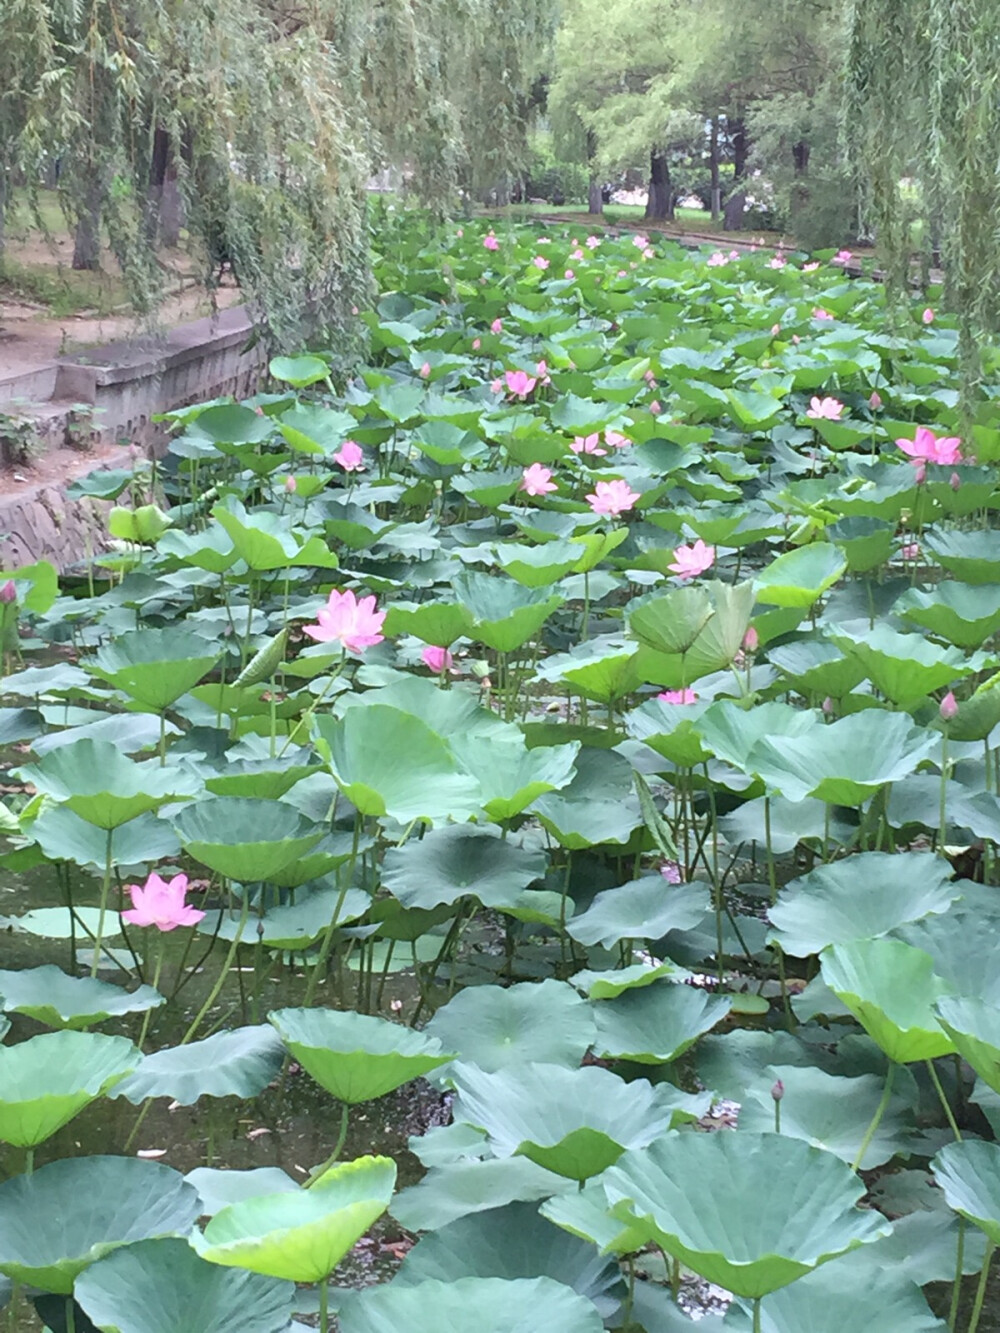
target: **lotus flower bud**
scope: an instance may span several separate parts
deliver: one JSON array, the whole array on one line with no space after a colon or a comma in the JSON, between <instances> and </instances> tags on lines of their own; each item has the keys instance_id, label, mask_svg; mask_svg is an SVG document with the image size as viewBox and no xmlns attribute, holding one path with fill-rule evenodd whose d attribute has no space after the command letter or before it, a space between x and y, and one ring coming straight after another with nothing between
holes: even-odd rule
<instances>
[{"instance_id":1,"label":"lotus flower bud","mask_svg":"<svg viewBox=\"0 0 1000 1333\"><path fill-rule=\"evenodd\" d=\"M832 714L834 710L834 706L832 698L830 696L826 696L823 701L822 706L822 712L828 716Z\"/></svg>"},{"instance_id":2,"label":"lotus flower bud","mask_svg":"<svg viewBox=\"0 0 1000 1333\"><path fill-rule=\"evenodd\" d=\"M649 404L649 409L652 415L657 416L661 414L662 408L661 404L656 400L655 400Z\"/></svg>"},{"instance_id":3,"label":"lotus flower bud","mask_svg":"<svg viewBox=\"0 0 1000 1333\"><path fill-rule=\"evenodd\" d=\"M419 373L422 378L428 378L431 373L431 365L426 361L421 367Z\"/></svg>"},{"instance_id":4,"label":"lotus flower bud","mask_svg":"<svg viewBox=\"0 0 1000 1333\"><path fill-rule=\"evenodd\" d=\"M13 580L7 580L0 588L0 604L10 604L16 601L16 588Z\"/></svg>"},{"instance_id":5,"label":"lotus flower bud","mask_svg":"<svg viewBox=\"0 0 1000 1333\"><path fill-rule=\"evenodd\" d=\"M877 390L873 390L869 399L869 406L873 411L877 411L882 407L883 401Z\"/></svg>"},{"instance_id":6,"label":"lotus flower bud","mask_svg":"<svg viewBox=\"0 0 1000 1333\"><path fill-rule=\"evenodd\" d=\"M953 491L957 492L961 485L961 479L958 473L953 471L951 475L949 483Z\"/></svg>"},{"instance_id":7,"label":"lotus flower bud","mask_svg":"<svg viewBox=\"0 0 1000 1333\"><path fill-rule=\"evenodd\" d=\"M781 332L781 326L778 322L771 326L771 335L775 337L779 336Z\"/></svg>"},{"instance_id":8,"label":"lotus flower bud","mask_svg":"<svg viewBox=\"0 0 1000 1333\"><path fill-rule=\"evenodd\" d=\"M781 1079L777 1079L772 1086L771 1091L771 1096L775 1102L779 1102L785 1096L785 1087Z\"/></svg>"},{"instance_id":9,"label":"lotus flower bud","mask_svg":"<svg viewBox=\"0 0 1000 1333\"><path fill-rule=\"evenodd\" d=\"M928 325L934 322L935 317L935 313L933 309L927 306L922 313L922 320L925 325Z\"/></svg>"},{"instance_id":10,"label":"lotus flower bud","mask_svg":"<svg viewBox=\"0 0 1000 1333\"><path fill-rule=\"evenodd\" d=\"M473 341L472 346L473 351L479 351L481 347L481 339L476 337Z\"/></svg>"},{"instance_id":11,"label":"lotus flower bud","mask_svg":"<svg viewBox=\"0 0 1000 1333\"><path fill-rule=\"evenodd\" d=\"M939 708L939 712L941 719L947 722L953 719L958 714L958 704L953 693L949 691L940 702Z\"/></svg>"},{"instance_id":12,"label":"lotus flower bud","mask_svg":"<svg viewBox=\"0 0 1000 1333\"><path fill-rule=\"evenodd\" d=\"M743 649L747 652L755 652L759 645L759 636L755 627L751 625L748 628L743 638L742 643Z\"/></svg>"},{"instance_id":13,"label":"lotus flower bud","mask_svg":"<svg viewBox=\"0 0 1000 1333\"><path fill-rule=\"evenodd\" d=\"M284 485L286 492L292 494L297 491L297 480L292 474L286 477Z\"/></svg>"}]
</instances>

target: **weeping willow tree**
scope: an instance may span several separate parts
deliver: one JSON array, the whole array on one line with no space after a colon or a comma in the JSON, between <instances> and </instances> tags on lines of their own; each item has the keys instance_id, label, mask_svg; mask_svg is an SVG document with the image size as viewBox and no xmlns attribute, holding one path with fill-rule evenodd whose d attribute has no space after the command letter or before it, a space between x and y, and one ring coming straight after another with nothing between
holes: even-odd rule
<instances>
[{"instance_id":1,"label":"weeping willow tree","mask_svg":"<svg viewBox=\"0 0 1000 1333\"><path fill-rule=\"evenodd\" d=\"M530 62L553 0L127 0L1 0L0 5L0 75L12 73L0 89L0 183L15 167L34 190L43 167L58 159L60 197L76 232L76 265L96 264L105 233L138 313L155 311L166 277L158 244L163 232L162 205L168 180L182 200L190 244L209 278L230 264L267 335L287 343L323 336L340 343L353 323L348 316L368 284L367 180L386 161L399 165L425 200L448 201L476 164L487 173L502 173L515 163L523 141Z\"/></svg>"},{"instance_id":2,"label":"weeping willow tree","mask_svg":"<svg viewBox=\"0 0 1000 1333\"><path fill-rule=\"evenodd\" d=\"M899 300L912 280L912 235L901 200L901 180L911 176L918 184L925 246L939 252L946 279L946 300L959 322L961 359L968 400L981 374L980 341L1000 330L1000 6L993 0L852 0L848 82L848 129L868 191L871 216L885 258L892 296Z\"/></svg>"}]
</instances>

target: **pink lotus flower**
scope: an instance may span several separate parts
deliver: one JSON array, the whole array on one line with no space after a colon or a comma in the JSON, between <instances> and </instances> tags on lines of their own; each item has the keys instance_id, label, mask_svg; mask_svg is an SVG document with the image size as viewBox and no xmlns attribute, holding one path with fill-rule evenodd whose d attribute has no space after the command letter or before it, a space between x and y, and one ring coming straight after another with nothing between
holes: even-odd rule
<instances>
[{"instance_id":1,"label":"pink lotus flower","mask_svg":"<svg viewBox=\"0 0 1000 1333\"><path fill-rule=\"evenodd\" d=\"M777 323L771 326L771 333L772 337L776 337L780 335L781 331L781 325Z\"/></svg>"},{"instance_id":2,"label":"pink lotus flower","mask_svg":"<svg viewBox=\"0 0 1000 1333\"><path fill-rule=\"evenodd\" d=\"M834 710L834 706L832 698L830 696L826 696L821 705L821 710L825 716L829 716L833 714Z\"/></svg>"},{"instance_id":3,"label":"pink lotus flower","mask_svg":"<svg viewBox=\"0 0 1000 1333\"><path fill-rule=\"evenodd\" d=\"M835 265L845 265L849 263L853 257L852 252L846 249L842 249L832 258L831 263Z\"/></svg>"},{"instance_id":4,"label":"pink lotus flower","mask_svg":"<svg viewBox=\"0 0 1000 1333\"><path fill-rule=\"evenodd\" d=\"M934 322L935 317L935 313L933 309L929 307L924 309L921 317L924 324L929 325Z\"/></svg>"},{"instance_id":5,"label":"pink lotus flower","mask_svg":"<svg viewBox=\"0 0 1000 1333\"><path fill-rule=\"evenodd\" d=\"M679 885L682 881L682 874L680 866L676 861L669 860L664 862L660 869L661 875L669 885Z\"/></svg>"},{"instance_id":6,"label":"pink lotus flower","mask_svg":"<svg viewBox=\"0 0 1000 1333\"><path fill-rule=\"evenodd\" d=\"M346 440L338 451L333 454L333 460L346 472L365 470L366 466L362 449L357 443L351 440Z\"/></svg>"},{"instance_id":7,"label":"pink lotus flower","mask_svg":"<svg viewBox=\"0 0 1000 1333\"><path fill-rule=\"evenodd\" d=\"M775 270L780 270L784 268L786 263L783 257L776 255L769 261L769 267Z\"/></svg>"},{"instance_id":8,"label":"pink lotus flower","mask_svg":"<svg viewBox=\"0 0 1000 1333\"><path fill-rule=\"evenodd\" d=\"M821 307L815 307L812 312L812 317L817 320L824 321L832 321L834 318L833 314Z\"/></svg>"},{"instance_id":9,"label":"pink lotus flower","mask_svg":"<svg viewBox=\"0 0 1000 1333\"><path fill-rule=\"evenodd\" d=\"M595 235L591 235L586 238L585 244L589 249L593 250L599 247L601 243L601 239Z\"/></svg>"},{"instance_id":10,"label":"pink lotus flower","mask_svg":"<svg viewBox=\"0 0 1000 1333\"><path fill-rule=\"evenodd\" d=\"M536 366L536 374L540 382L544 385L550 384L551 380L549 375L546 361L543 359L538 362Z\"/></svg>"},{"instance_id":11,"label":"pink lotus flower","mask_svg":"<svg viewBox=\"0 0 1000 1333\"><path fill-rule=\"evenodd\" d=\"M646 247L642 253L643 258L648 260L655 257L655 253L652 247Z\"/></svg>"},{"instance_id":12,"label":"pink lotus flower","mask_svg":"<svg viewBox=\"0 0 1000 1333\"><path fill-rule=\"evenodd\" d=\"M872 411L877 411L882 407L883 401L877 390L873 390L868 401Z\"/></svg>"},{"instance_id":13,"label":"pink lotus flower","mask_svg":"<svg viewBox=\"0 0 1000 1333\"><path fill-rule=\"evenodd\" d=\"M544 236L537 239L539 240L536 242L540 245L546 245L551 244L551 238ZM575 239L571 244L576 244Z\"/></svg>"},{"instance_id":14,"label":"pink lotus flower","mask_svg":"<svg viewBox=\"0 0 1000 1333\"><path fill-rule=\"evenodd\" d=\"M454 662L453 656L449 650L438 646L429 645L422 649L421 658L423 662L429 669L438 674L451 670Z\"/></svg>"},{"instance_id":15,"label":"pink lotus flower","mask_svg":"<svg viewBox=\"0 0 1000 1333\"><path fill-rule=\"evenodd\" d=\"M481 348L481 339L477 337L473 340L472 345L472 351L479 351Z\"/></svg>"},{"instance_id":16,"label":"pink lotus flower","mask_svg":"<svg viewBox=\"0 0 1000 1333\"><path fill-rule=\"evenodd\" d=\"M524 400L536 387L537 380L521 370L505 372L506 385L511 396Z\"/></svg>"},{"instance_id":17,"label":"pink lotus flower","mask_svg":"<svg viewBox=\"0 0 1000 1333\"><path fill-rule=\"evenodd\" d=\"M625 480L618 479L613 481L600 481L596 483L595 492L585 497L593 512L599 515L615 516L632 509L641 493L633 492Z\"/></svg>"},{"instance_id":18,"label":"pink lotus flower","mask_svg":"<svg viewBox=\"0 0 1000 1333\"><path fill-rule=\"evenodd\" d=\"M421 367L419 373L422 378L428 378L431 373L431 367L429 362L425 362Z\"/></svg>"},{"instance_id":19,"label":"pink lotus flower","mask_svg":"<svg viewBox=\"0 0 1000 1333\"><path fill-rule=\"evenodd\" d=\"M959 708L953 692L949 691L940 702L939 709L939 713L943 721L950 721L957 715Z\"/></svg>"},{"instance_id":20,"label":"pink lotus flower","mask_svg":"<svg viewBox=\"0 0 1000 1333\"><path fill-rule=\"evenodd\" d=\"M557 490L559 486L552 480L553 472L539 463L534 463L523 470L522 479L519 489L523 490L529 496L540 497Z\"/></svg>"},{"instance_id":21,"label":"pink lotus flower","mask_svg":"<svg viewBox=\"0 0 1000 1333\"><path fill-rule=\"evenodd\" d=\"M504 386L503 382L499 377L492 380L490 386L490 391L494 394L502 394Z\"/></svg>"},{"instance_id":22,"label":"pink lotus flower","mask_svg":"<svg viewBox=\"0 0 1000 1333\"><path fill-rule=\"evenodd\" d=\"M915 542L902 545L900 552L901 558L905 561L911 561L916 560L920 557L921 549L919 543Z\"/></svg>"},{"instance_id":23,"label":"pink lotus flower","mask_svg":"<svg viewBox=\"0 0 1000 1333\"><path fill-rule=\"evenodd\" d=\"M896 444L925 474L927 463L947 466L951 466L962 461L960 449L961 441L958 437L937 437L929 428L921 426L917 428L914 440L898 438Z\"/></svg>"},{"instance_id":24,"label":"pink lotus flower","mask_svg":"<svg viewBox=\"0 0 1000 1333\"><path fill-rule=\"evenodd\" d=\"M287 493L295 493L297 490L297 479L292 475L288 475L285 480L284 487Z\"/></svg>"},{"instance_id":25,"label":"pink lotus flower","mask_svg":"<svg viewBox=\"0 0 1000 1333\"><path fill-rule=\"evenodd\" d=\"M565 279L569 280L573 280L575 276L573 269L566 269L564 275Z\"/></svg>"},{"instance_id":26,"label":"pink lotus flower","mask_svg":"<svg viewBox=\"0 0 1000 1333\"><path fill-rule=\"evenodd\" d=\"M579 436L575 437L569 447L576 454L600 456L606 456L607 451L600 447L600 435L595 432L585 437Z\"/></svg>"},{"instance_id":27,"label":"pink lotus flower","mask_svg":"<svg viewBox=\"0 0 1000 1333\"><path fill-rule=\"evenodd\" d=\"M729 260L736 260L740 258L740 253L736 249L732 249L729 253Z\"/></svg>"},{"instance_id":28,"label":"pink lotus flower","mask_svg":"<svg viewBox=\"0 0 1000 1333\"><path fill-rule=\"evenodd\" d=\"M817 270L820 266L819 261L815 261L804 264L802 270L804 272L812 272Z\"/></svg>"},{"instance_id":29,"label":"pink lotus flower","mask_svg":"<svg viewBox=\"0 0 1000 1333\"><path fill-rule=\"evenodd\" d=\"M627 271L623 269L619 269L617 272L617 276L620 278L623 278L627 276Z\"/></svg>"},{"instance_id":30,"label":"pink lotus flower","mask_svg":"<svg viewBox=\"0 0 1000 1333\"><path fill-rule=\"evenodd\" d=\"M801 341L800 336L796 334L793 334L792 339L793 345L799 345Z\"/></svg>"},{"instance_id":31,"label":"pink lotus flower","mask_svg":"<svg viewBox=\"0 0 1000 1333\"><path fill-rule=\"evenodd\" d=\"M503 321L498 317L493 320L490 327L490 332L496 335L501 333L503 329Z\"/></svg>"},{"instance_id":32,"label":"pink lotus flower","mask_svg":"<svg viewBox=\"0 0 1000 1333\"><path fill-rule=\"evenodd\" d=\"M746 631L742 641L742 646L745 651L752 653L756 651L759 645L759 637L758 632L752 624Z\"/></svg>"},{"instance_id":33,"label":"pink lotus flower","mask_svg":"<svg viewBox=\"0 0 1000 1333\"><path fill-rule=\"evenodd\" d=\"M578 263L586 259L586 253L580 248L578 247L571 251L570 258Z\"/></svg>"},{"instance_id":34,"label":"pink lotus flower","mask_svg":"<svg viewBox=\"0 0 1000 1333\"><path fill-rule=\"evenodd\" d=\"M844 409L844 405L834 398L829 396L821 398L813 396L805 416L814 419L826 419L836 421L841 419Z\"/></svg>"},{"instance_id":35,"label":"pink lotus flower","mask_svg":"<svg viewBox=\"0 0 1000 1333\"><path fill-rule=\"evenodd\" d=\"M0 604L10 604L16 601L16 587L13 581L8 579L0 588Z\"/></svg>"},{"instance_id":36,"label":"pink lotus flower","mask_svg":"<svg viewBox=\"0 0 1000 1333\"><path fill-rule=\"evenodd\" d=\"M543 271L548 269L550 262L546 257L539 255L532 260L533 265L538 269Z\"/></svg>"},{"instance_id":37,"label":"pink lotus flower","mask_svg":"<svg viewBox=\"0 0 1000 1333\"><path fill-rule=\"evenodd\" d=\"M459 227L456 232L457 238L461 239L464 235L464 228Z\"/></svg>"},{"instance_id":38,"label":"pink lotus flower","mask_svg":"<svg viewBox=\"0 0 1000 1333\"><path fill-rule=\"evenodd\" d=\"M715 548L706 544L701 538L692 544L679 546L674 551L674 562L667 566L670 571L678 575L682 581L687 581L708 570L715 561Z\"/></svg>"},{"instance_id":39,"label":"pink lotus flower","mask_svg":"<svg viewBox=\"0 0 1000 1333\"><path fill-rule=\"evenodd\" d=\"M360 652L365 648L383 642L384 636L381 632L387 612L376 610L376 599L373 595L357 600L353 591L339 592L333 589L329 595L328 603L318 611L318 624L304 626L304 632L318 642L330 642L339 641L347 651Z\"/></svg>"},{"instance_id":40,"label":"pink lotus flower","mask_svg":"<svg viewBox=\"0 0 1000 1333\"><path fill-rule=\"evenodd\" d=\"M180 927L196 926L205 916L205 912L186 904L185 897L188 887L188 877L182 873L167 882L154 872L148 876L145 886L134 884L128 886L133 908L122 912L122 918L130 924L141 927L156 926L160 931L167 932Z\"/></svg>"},{"instance_id":41,"label":"pink lotus flower","mask_svg":"<svg viewBox=\"0 0 1000 1333\"><path fill-rule=\"evenodd\" d=\"M951 488L955 493L960 489L961 483L961 478L957 472L952 472L949 482Z\"/></svg>"},{"instance_id":42,"label":"pink lotus flower","mask_svg":"<svg viewBox=\"0 0 1000 1333\"><path fill-rule=\"evenodd\" d=\"M499 249L499 241L491 231L483 240L483 246L489 251L495 251Z\"/></svg>"},{"instance_id":43,"label":"pink lotus flower","mask_svg":"<svg viewBox=\"0 0 1000 1333\"><path fill-rule=\"evenodd\" d=\"M662 406L656 399L649 404L649 410L652 415L657 416L662 413Z\"/></svg>"},{"instance_id":44,"label":"pink lotus flower","mask_svg":"<svg viewBox=\"0 0 1000 1333\"><path fill-rule=\"evenodd\" d=\"M638 234L633 239L633 245L640 250L645 250L649 245L649 241L647 236Z\"/></svg>"},{"instance_id":45,"label":"pink lotus flower","mask_svg":"<svg viewBox=\"0 0 1000 1333\"><path fill-rule=\"evenodd\" d=\"M687 705L694 704L698 698L697 692L689 688L684 688L680 690L669 690L661 692L657 696L658 700L669 705Z\"/></svg>"},{"instance_id":46,"label":"pink lotus flower","mask_svg":"<svg viewBox=\"0 0 1000 1333\"><path fill-rule=\"evenodd\" d=\"M726 256L720 251L716 251L711 255L707 261L707 266L714 267L724 266L728 262Z\"/></svg>"},{"instance_id":47,"label":"pink lotus flower","mask_svg":"<svg viewBox=\"0 0 1000 1333\"><path fill-rule=\"evenodd\" d=\"M607 428L604 433L604 441L611 449L621 449L631 447L631 442L625 435L610 428Z\"/></svg>"}]
</instances>

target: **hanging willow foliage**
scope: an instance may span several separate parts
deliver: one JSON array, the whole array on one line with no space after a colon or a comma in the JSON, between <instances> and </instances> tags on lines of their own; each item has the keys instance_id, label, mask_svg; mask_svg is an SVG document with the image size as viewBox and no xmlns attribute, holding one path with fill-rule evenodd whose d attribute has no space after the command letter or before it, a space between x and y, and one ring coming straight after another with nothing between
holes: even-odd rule
<instances>
[{"instance_id":1,"label":"hanging willow foliage","mask_svg":"<svg viewBox=\"0 0 1000 1333\"><path fill-rule=\"evenodd\" d=\"M355 326L349 311L365 294L368 280L367 180L386 162L401 166L419 197L441 205L453 203L460 182L515 170L524 155L529 80L555 14L552 0L126 0L0 0L0 75L10 75L0 92L0 213L4 182L15 167L33 188L43 167L60 161L60 196L84 250L97 251L100 228L105 229L138 313L155 312L165 280L156 242L165 163L185 202L185 225L208 278L230 263L267 336L289 344L323 336L341 347Z\"/></svg>"},{"instance_id":2,"label":"hanging willow foliage","mask_svg":"<svg viewBox=\"0 0 1000 1333\"><path fill-rule=\"evenodd\" d=\"M899 301L912 281L912 236L901 198L901 180L911 176L919 183L925 245L939 249L946 279L946 302L957 316L967 408L981 373L980 340L1000 330L1000 6L995 0L852 0L847 96L847 127L887 270L891 297Z\"/></svg>"}]
</instances>

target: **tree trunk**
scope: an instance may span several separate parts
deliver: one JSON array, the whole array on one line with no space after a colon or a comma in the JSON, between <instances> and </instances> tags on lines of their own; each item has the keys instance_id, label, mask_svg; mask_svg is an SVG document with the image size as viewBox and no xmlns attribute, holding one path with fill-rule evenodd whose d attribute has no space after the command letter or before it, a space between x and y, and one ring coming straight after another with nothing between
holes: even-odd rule
<instances>
[{"instance_id":1,"label":"tree trunk","mask_svg":"<svg viewBox=\"0 0 1000 1333\"><path fill-rule=\"evenodd\" d=\"M650 160L650 177L648 198L645 213L646 219L659 219L674 220L673 195L667 156L659 150L652 150Z\"/></svg>"},{"instance_id":2,"label":"tree trunk","mask_svg":"<svg viewBox=\"0 0 1000 1333\"><path fill-rule=\"evenodd\" d=\"M792 153L796 182L792 191L792 204L793 210L798 210L805 206L809 198L809 187L807 182L810 153L810 144L805 140L800 140L792 146Z\"/></svg>"},{"instance_id":3,"label":"tree trunk","mask_svg":"<svg viewBox=\"0 0 1000 1333\"><path fill-rule=\"evenodd\" d=\"M590 215L602 215L604 206L603 201L602 187L600 182L596 177L591 177L589 184L588 197L588 211Z\"/></svg>"},{"instance_id":4,"label":"tree trunk","mask_svg":"<svg viewBox=\"0 0 1000 1333\"><path fill-rule=\"evenodd\" d=\"M6 220L7 192L7 172L5 167L0 166L0 270L3 264L6 236L5 226Z\"/></svg>"},{"instance_id":5,"label":"tree trunk","mask_svg":"<svg viewBox=\"0 0 1000 1333\"><path fill-rule=\"evenodd\" d=\"M741 182L746 174L747 162L749 151L749 143L744 119L740 117L729 121L732 146L735 182Z\"/></svg>"},{"instance_id":6,"label":"tree trunk","mask_svg":"<svg viewBox=\"0 0 1000 1333\"><path fill-rule=\"evenodd\" d=\"M170 154L168 135L163 128L158 127L154 130L152 151L150 160L149 177L144 213L144 227L147 243L155 249L159 241L160 219L164 188Z\"/></svg>"},{"instance_id":7,"label":"tree trunk","mask_svg":"<svg viewBox=\"0 0 1000 1333\"><path fill-rule=\"evenodd\" d=\"M711 194L711 218L713 223L718 222L721 214L721 194L719 164L719 118L716 114L712 119L711 126L710 150Z\"/></svg>"},{"instance_id":8,"label":"tree trunk","mask_svg":"<svg viewBox=\"0 0 1000 1333\"><path fill-rule=\"evenodd\" d=\"M76 226L72 269L77 270L97 270L100 264L100 228L103 191L99 172L91 165L86 179L81 208Z\"/></svg>"}]
</instances>

